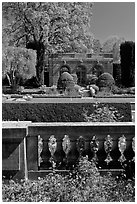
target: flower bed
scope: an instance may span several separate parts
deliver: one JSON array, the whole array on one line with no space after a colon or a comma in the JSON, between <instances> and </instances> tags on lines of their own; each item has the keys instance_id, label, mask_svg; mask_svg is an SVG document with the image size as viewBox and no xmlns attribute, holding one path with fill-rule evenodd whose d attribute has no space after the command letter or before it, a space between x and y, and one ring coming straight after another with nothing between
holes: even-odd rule
<instances>
[{"instance_id":1,"label":"flower bed","mask_svg":"<svg viewBox=\"0 0 137 204\"><path fill-rule=\"evenodd\" d=\"M51 104L45 103L3 103L2 106L2 120L5 121L22 121L43 122L88 122L90 116L90 121L97 122L105 121L108 118L110 118L110 114L112 120L108 122L130 122L132 121L131 112L131 107L129 103L101 103L97 104L91 103L49 103ZM103 109L101 109L105 107L106 106L106 110ZM104 110L101 113L100 110ZM106 114L105 112L105 111L107 110Z\"/></svg>"},{"instance_id":2,"label":"flower bed","mask_svg":"<svg viewBox=\"0 0 137 204\"><path fill-rule=\"evenodd\" d=\"M121 175L121 177L114 178L110 174L101 176L93 161L89 162L87 157L85 157L80 160L78 165L74 172L70 173L67 175L53 173L50 173L43 178L39 178L39 180L35 181L30 181L32 180L26 181L22 180L20 183L10 180L8 184L3 183L2 188L3 201L6 202L66 202L135 202L135 180L126 180L125 175Z\"/></svg>"}]
</instances>

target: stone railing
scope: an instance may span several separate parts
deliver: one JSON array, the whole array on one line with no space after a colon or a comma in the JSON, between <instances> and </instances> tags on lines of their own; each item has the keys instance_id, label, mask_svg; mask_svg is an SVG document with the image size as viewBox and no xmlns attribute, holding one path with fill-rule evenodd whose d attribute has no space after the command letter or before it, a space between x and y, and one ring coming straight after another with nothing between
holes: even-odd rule
<instances>
[{"instance_id":1,"label":"stone railing","mask_svg":"<svg viewBox=\"0 0 137 204\"><path fill-rule=\"evenodd\" d=\"M127 164L131 161L134 161L135 141L135 124L131 122L129 123L77 123L79 122L71 123L29 123L19 125L12 123L12 125L3 125L2 134L3 132L3 175L7 176L8 174L14 178L21 178L23 177L33 179L39 176L44 176L46 172L55 171L68 171L72 170L76 166L78 161L80 157L88 155L89 160L94 159L100 172L110 171L114 172L118 172L123 171L123 164Z\"/></svg>"}]
</instances>

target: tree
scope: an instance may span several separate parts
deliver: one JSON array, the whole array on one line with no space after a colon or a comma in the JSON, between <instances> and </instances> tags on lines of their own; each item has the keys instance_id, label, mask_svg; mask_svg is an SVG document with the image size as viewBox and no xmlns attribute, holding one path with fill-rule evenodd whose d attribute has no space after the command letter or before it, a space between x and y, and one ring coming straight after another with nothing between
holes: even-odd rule
<instances>
[{"instance_id":1,"label":"tree","mask_svg":"<svg viewBox=\"0 0 137 204\"><path fill-rule=\"evenodd\" d=\"M121 42L125 41L123 40L125 39L117 36L112 36L108 37L108 39L103 43L102 48L103 52L106 53L104 52L108 53L112 53L113 51L113 47L116 43L120 41Z\"/></svg>"},{"instance_id":2,"label":"tree","mask_svg":"<svg viewBox=\"0 0 137 204\"><path fill-rule=\"evenodd\" d=\"M130 87L135 86L135 42L131 41L125 41L125 42L121 44L120 48L121 64L121 77L122 85L126 87Z\"/></svg>"},{"instance_id":3,"label":"tree","mask_svg":"<svg viewBox=\"0 0 137 204\"><path fill-rule=\"evenodd\" d=\"M3 77L7 77L10 86L14 89L18 86L21 79L23 79L23 80L31 78L31 77L36 75L35 67L36 63L36 54L34 50L30 50L25 48L15 47L8 47L2 51L2 73Z\"/></svg>"},{"instance_id":4,"label":"tree","mask_svg":"<svg viewBox=\"0 0 137 204\"><path fill-rule=\"evenodd\" d=\"M92 42L92 35L87 32L87 28L89 25L90 19L92 15L92 3L88 2L40 2L3 2L2 9L3 13L3 17L8 21L5 31L12 39L10 41L10 45L19 46L24 46L28 48L36 50L37 55L36 74L40 84L43 84L44 58L45 54L51 54L59 52L61 53L66 52L82 52L82 51L86 52L89 48Z\"/></svg>"},{"instance_id":5,"label":"tree","mask_svg":"<svg viewBox=\"0 0 137 204\"><path fill-rule=\"evenodd\" d=\"M113 48L113 63L120 63L120 45L125 42L125 39L124 38L120 38L114 43Z\"/></svg>"},{"instance_id":6,"label":"tree","mask_svg":"<svg viewBox=\"0 0 137 204\"><path fill-rule=\"evenodd\" d=\"M102 46L100 42L100 40L96 39L94 39L93 42L93 49L94 53L98 54L99 53L100 53Z\"/></svg>"}]
</instances>

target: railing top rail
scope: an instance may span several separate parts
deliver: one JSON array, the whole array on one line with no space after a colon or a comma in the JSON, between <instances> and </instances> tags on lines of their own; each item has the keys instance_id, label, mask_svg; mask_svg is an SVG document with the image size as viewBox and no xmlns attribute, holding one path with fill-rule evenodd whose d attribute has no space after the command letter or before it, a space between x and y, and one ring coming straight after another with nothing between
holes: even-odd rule
<instances>
[{"instance_id":1,"label":"railing top rail","mask_svg":"<svg viewBox=\"0 0 137 204\"><path fill-rule=\"evenodd\" d=\"M91 127L89 126L94 127L92 126L96 127L99 126L106 127L104 126L112 127L116 127L120 126L125 127L129 126L131 127L135 126L135 122L44 122L38 123L40 122L32 123L31 121L29 122L24 121L20 122L14 121L10 121L6 122L2 122L2 129L10 129L8 128L12 129L13 127L13 129L17 128L15 129L27 128L32 127L30 128L37 127L64 127L62 126L69 127Z\"/></svg>"},{"instance_id":2,"label":"railing top rail","mask_svg":"<svg viewBox=\"0 0 137 204\"><path fill-rule=\"evenodd\" d=\"M39 123L32 123L27 127L31 126L29 127L42 127L46 126L50 127L49 126L53 127L54 125L54 127L57 126L69 126L73 127L78 126L135 126L135 122L43 122Z\"/></svg>"},{"instance_id":3,"label":"railing top rail","mask_svg":"<svg viewBox=\"0 0 137 204\"><path fill-rule=\"evenodd\" d=\"M29 126L32 122L30 121L4 121L2 122L2 126L3 130L5 128L25 128Z\"/></svg>"}]
</instances>

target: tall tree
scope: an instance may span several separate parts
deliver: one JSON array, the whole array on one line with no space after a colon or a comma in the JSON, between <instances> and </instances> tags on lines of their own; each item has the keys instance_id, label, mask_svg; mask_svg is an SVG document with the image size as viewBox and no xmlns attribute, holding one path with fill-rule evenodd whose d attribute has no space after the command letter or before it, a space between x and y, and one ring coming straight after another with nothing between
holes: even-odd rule
<instances>
[{"instance_id":1,"label":"tall tree","mask_svg":"<svg viewBox=\"0 0 137 204\"><path fill-rule=\"evenodd\" d=\"M8 22L4 29L8 36L10 36L10 40L9 44L16 46L24 46L28 48L36 50L37 55L36 74L40 84L44 84L43 83L44 59L45 53L50 54L61 52L86 52L89 48L92 41L92 34L87 33L87 28L89 25L90 19L92 15L92 3L88 2L40 2L3 2L2 8L3 16Z\"/></svg>"},{"instance_id":2,"label":"tall tree","mask_svg":"<svg viewBox=\"0 0 137 204\"><path fill-rule=\"evenodd\" d=\"M113 51L113 47L117 42L122 41L120 42L124 41L124 38L123 38L116 36L111 36L109 37L108 37L106 41L103 43L102 47L102 51L108 53L112 53Z\"/></svg>"},{"instance_id":3,"label":"tall tree","mask_svg":"<svg viewBox=\"0 0 137 204\"><path fill-rule=\"evenodd\" d=\"M99 53L100 53L102 46L100 42L100 40L96 39L94 39L93 42L93 49L94 53L98 54Z\"/></svg>"}]
</instances>

